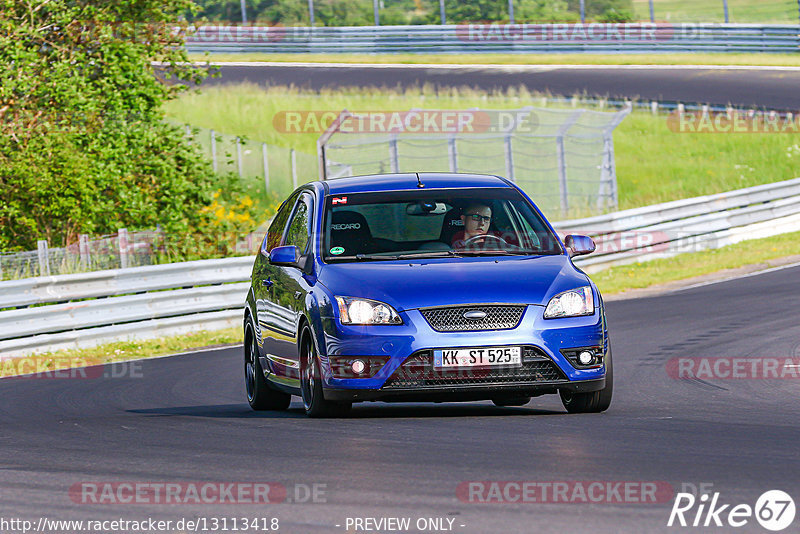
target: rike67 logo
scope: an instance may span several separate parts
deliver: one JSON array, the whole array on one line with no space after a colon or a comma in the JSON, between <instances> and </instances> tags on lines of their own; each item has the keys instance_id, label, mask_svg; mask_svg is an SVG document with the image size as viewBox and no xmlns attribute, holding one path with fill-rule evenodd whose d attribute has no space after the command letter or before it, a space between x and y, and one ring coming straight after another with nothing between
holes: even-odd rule
<instances>
[{"instance_id":1,"label":"rike67 logo","mask_svg":"<svg viewBox=\"0 0 800 534\"><path fill-rule=\"evenodd\" d=\"M764 528L771 531L782 531L793 523L796 510L792 497L782 490L771 490L762 494L756 501L754 506L745 503L737 504L724 503L721 499L719 491L712 494L704 493L698 497L691 493L678 493L675 498L667 526L696 527L741 527L752 524L753 519Z\"/></svg>"}]
</instances>

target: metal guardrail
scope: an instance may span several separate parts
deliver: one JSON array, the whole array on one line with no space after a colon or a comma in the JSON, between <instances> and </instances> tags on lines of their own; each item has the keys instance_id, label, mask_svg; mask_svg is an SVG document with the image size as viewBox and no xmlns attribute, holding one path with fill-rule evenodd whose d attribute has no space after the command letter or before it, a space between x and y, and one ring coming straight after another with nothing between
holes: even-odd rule
<instances>
[{"instance_id":1,"label":"metal guardrail","mask_svg":"<svg viewBox=\"0 0 800 534\"><path fill-rule=\"evenodd\" d=\"M17 356L39 351L90 346L98 342L122 338L142 338L229 327L239 324L252 270L253 256L214 260L206 260L55 276L50 276L0 282L0 357Z\"/></svg>"},{"instance_id":2,"label":"metal guardrail","mask_svg":"<svg viewBox=\"0 0 800 534\"><path fill-rule=\"evenodd\" d=\"M0 357L14 357L37 352L88 346L121 338L146 338L238 326L242 318L242 309L249 283L253 260L251 256L151 266L0 282ZM554 225L559 234L586 233L595 238L599 249L592 255L575 259L576 265L591 273L611 266L671 256L685 252L712 249L748 239L760 238L800 229L800 178L714 195L682 200L578 220L560 222ZM288 323L292 318L281 316Z\"/></svg>"},{"instance_id":3,"label":"metal guardrail","mask_svg":"<svg viewBox=\"0 0 800 534\"><path fill-rule=\"evenodd\" d=\"M225 259L205 260L124 269L120 269L56 276L32 278L0 282L0 308L23 307L40 304L66 302L71 300L114 296L152 291L245 281L249 279L253 262L253 256L244 256Z\"/></svg>"},{"instance_id":4,"label":"metal guardrail","mask_svg":"<svg viewBox=\"0 0 800 534\"><path fill-rule=\"evenodd\" d=\"M612 266L672 256L683 253L718 248L748 239L764 237L800 230L800 177L792 180L752 187L719 194L681 200L589 218L555 223L554 226L560 235L575 233L591 235L597 244L597 251L590 256L575 259L575 263L590 274Z\"/></svg>"},{"instance_id":5,"label":"metal guardrail","mask_svg":"<svg viewBox=\"0 0 800 534\"><path fill-rule=\"evenodd\" d=\"M243 52L286 53L464 53L497 52L519 53L532 52L757 52L798 52L800 44L797 25L760 24L664 23L636 22L631 23L468 24L444 25L345 27L298 27L245 25L225 26L201 26L186 41L187 50L192 53L239 53Z\"/></svg>"}]
</instances>

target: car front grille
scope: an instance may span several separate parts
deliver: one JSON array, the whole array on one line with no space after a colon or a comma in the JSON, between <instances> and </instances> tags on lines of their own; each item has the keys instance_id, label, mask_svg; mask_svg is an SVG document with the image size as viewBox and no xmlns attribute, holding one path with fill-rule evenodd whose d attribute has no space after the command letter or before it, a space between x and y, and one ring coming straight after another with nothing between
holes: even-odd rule
<instances>
[{"instance_id":1,"label":"car front grille","mask_svg":"<svg viewBox=\"0 0 800 534\"><path fill-rule=\"evenodd\" d=\"M525 309L524 305L468 305L464 306L453 306L433 308L421 308L420 312L433 329L440 332L448 332L513 329L519 324ZM470 312L480 312L486 315L481 318L471 319L464 316Z\"/></svg>"},{"instance_id":2,"label":"car front grille","mask_svg":"<svg viewBox=\"0 0 800 534\"><path fill-rule=\"evenodd\" d=\"M516 367L511 366L438 370L433 368L433 354L431 350L424 350L411 355L392 375L383 386L384 390L412 388L430 388L452 386L506 384L523 384L567 381L566 377L556 364L537 347L525 346L523 350L522 366Z\"/></svg>"}]
</instances>

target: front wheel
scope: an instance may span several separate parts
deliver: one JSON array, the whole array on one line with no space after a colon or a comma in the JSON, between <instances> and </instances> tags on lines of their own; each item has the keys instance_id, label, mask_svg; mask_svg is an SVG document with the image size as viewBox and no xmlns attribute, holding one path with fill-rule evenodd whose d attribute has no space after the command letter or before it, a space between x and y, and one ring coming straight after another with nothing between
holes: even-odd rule
<instances>
[{"instance_id":1,"label":"front wheel","mask_svg":"<svg viewBox=\"0 0 800 534\"><path fill-rule=\"evenodd\" d=\"M579 393L569 392L560 389L560 395L562 403L569 413L597 413L602 412L608 409L611 403L613 391L613 367L611 355L611 350L609 349L605 362L606 370L606 380L605 387L599 391Z\"/></svg>"},{"instance_id":2,"label":"front wheel","mask_svg":"<svg viewBox=\"0 0 800 534\"><path fill-rule=\"evenodd\" d=\"M324 399L321 374L317 355L310 328L306 326L303 331L301 338L301 390L304 408L307 415L313 418L338 417L346 415L349 411L352 405L351 403L335 403Z\"/></svg>"},{"instance_id":3,"label":"front wheel","mask_svg":"<svg viewBox=\"0 0 800 534\"><path fill-rule=\"evenodd\" d=\"M258 356L258 352L252 324L248 321L245 326L244 345L245 383L247 396L250 407L255 411L270 410L286 410L291 402L291 395L271 389L267 383Z\"/></svg>"}]
</instances>

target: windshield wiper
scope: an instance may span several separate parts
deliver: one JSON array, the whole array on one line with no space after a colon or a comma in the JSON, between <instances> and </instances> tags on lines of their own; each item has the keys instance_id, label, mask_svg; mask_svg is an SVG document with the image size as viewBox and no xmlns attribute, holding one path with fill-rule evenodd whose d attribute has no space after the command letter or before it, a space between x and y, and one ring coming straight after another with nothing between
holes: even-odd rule
<instances>
[{"instance_id":1,"label":"windshield wiper","mask_svg":"<svg viewBox=\"0 0 800 534\"><path fill-rule=\"evenodd\" d=\"M453 250L448 250L446 251L421 251L410 253L401 254L397 257L400 259L417 258L428 257L434 258L443 257L459 257L461 254Z\"/></svg>"},{"instance_id":2,"label":"windshield wiper","mask_svg":"<svg viewBox=\"0 0 800 534\"><path fill-rule=\"evenodd\" d=\"M359 261L364 260L395 260L401 258L397 255L392 255L370 254L357 254L353 257Z\"/></svg>"},{"instance_id":3,"label":"windshield wiper","mask_svg":"<svg viewBox=\"0 0 800 534\"><path fill-rule=\"evenodd\" d=\"M466 256L470 255L473 256L481 256L504 255L521 255L525 256L536 255L541 255L542 251L526 250L506 250L499 249L495 250L468 250L458 251L458 254Z\"/></svg>"},{"instance_id":4,"label":"windshield wiper","mask_svg":"<svg viewBox=\"0 0 800 534\"><path fill-rule=\"evenodd\" d=\"M396 260L400 257L396 255L364 254L355 254L357 255L343 256L326 256L326 261L335 261L348 260L352 261L387 260Z\"/></svg>"}]
</instances>

